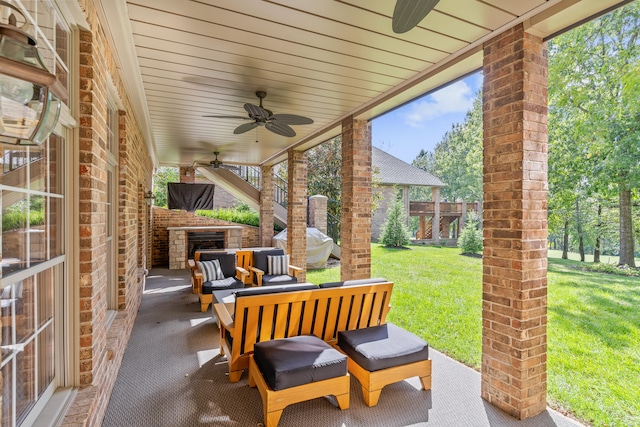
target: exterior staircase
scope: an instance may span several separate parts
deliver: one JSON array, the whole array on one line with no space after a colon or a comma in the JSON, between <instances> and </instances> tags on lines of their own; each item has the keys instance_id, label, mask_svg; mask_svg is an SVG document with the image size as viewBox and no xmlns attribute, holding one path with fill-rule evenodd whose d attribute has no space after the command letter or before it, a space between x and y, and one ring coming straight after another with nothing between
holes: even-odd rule
<instances>
[{"instance_id":1,"label":"exterior staircase","mask_svg":"<svg viewBox=\"0 0 640 427\"><path fill-rule=\"evenodd\" d=\"M260 169L256 167L246 166L241 166L234 171L228 169L220 168L213 170L206 167L198 167L197 170L204 176L216 185L219 185L235 197L248 205L254 209L259 211L260 199ZM283 228L287 227L287 197L288 193L286 180L281 177L276 175L274 178L274 220L277 225ZM334 239L334 247L332 253L335 258L340 258L340 246L335 242L338 242L340 233L340 223L339 219L329 215L327 219L328 224L328 235Z\"/></svg>"}]
</instances>

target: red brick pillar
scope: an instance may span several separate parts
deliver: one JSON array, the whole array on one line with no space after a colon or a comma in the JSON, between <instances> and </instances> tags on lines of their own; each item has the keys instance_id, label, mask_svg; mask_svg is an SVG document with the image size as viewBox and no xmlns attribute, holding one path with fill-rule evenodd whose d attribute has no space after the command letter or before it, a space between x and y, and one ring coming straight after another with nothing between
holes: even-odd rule
<instances>
[{"instance_id":1,"label":"red brick pillar","mask_svg":"<svg viewBox=\"0 0 640 427\"><path fill-rule=\"evenodd\" d=\"M180 178L180 183L194 183L195 181L195 170L193 167L187 166L189 167L181 167L179 168Z\"/></svg>"},{"instance_id":2,"label":"red brick pillar","mask_svg":"<svg viewBox=\"0 0 640 427\"><path fill-rule=\"evenodd\" d=\"M547 241L547 51L542 39L524 32L520 24L484 44L484 87L483 91L484 143L484 216L482 397L517 418L522 419L534 416L546 409L546 403Z\"/></svg>"},{"instance_id":3,"label":"red brick pillar","mask_svg":"<svg viewBox=\"0 0 640 427\"><path fill-rule=\"evenodd\" d=\"M307 161L306 152L290 149L288 152L288 189L287 210L287 251L291 256L291 264L301 267L306 269L306 256L307 200ZM297 277L299 282L306 282L306 270Z\"/></svg>"},{"instance_id":4,"label":"red brick pillar","mask_svg":"<svg viewBox=\"0 0 640 427\"><path fill-rule=\"evenodd\" d=\"M260 211L260 245L266 247L272 246L272 240L274 233L274 191L273 166L262 166L261 171Z\"/></svg>"},{"instance_id":5,"label":"red brick pillar","mask_svg":"<svg viewBox=\"0 0 640 427\"><path fill-rule=\"evenodd\" d=\"M350 117L342 121L342 161L341 222L340 244L341 248L341 280L347 280L367 278L371 277L371 250L372 188L372 160L371 127L369 122Z\"/></svg>"}]
</instances>

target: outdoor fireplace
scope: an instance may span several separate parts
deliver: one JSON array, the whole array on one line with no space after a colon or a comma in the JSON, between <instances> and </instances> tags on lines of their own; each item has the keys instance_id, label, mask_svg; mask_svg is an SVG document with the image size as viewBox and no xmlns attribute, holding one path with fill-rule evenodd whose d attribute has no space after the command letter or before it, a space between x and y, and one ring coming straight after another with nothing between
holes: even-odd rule
<instances>
[{"instance_id":1,"label":"outdoor fireplace","mask_svg":"<svg viewBox=\"0 0 640 427\"><path fill-rule=\"evenodd\" d=\"M169 269L182 269L186 268L188 259L193 259L194 252L198 250L214 249L237 249L242 247L243 235L243 226L238 226L231 225L227 226L198 226L166 227L169 234Z\"/></svg>"},{"instance_id":2,"label":"outdoor fireplace","mask_svg":"<svg viewBox=\"0 0 640 427\"><path fill-rule=\"evenodd\" d=\"M225 231L209 232L194 232L192 231L187 233L187 251L188 259L194 259L194 253L199 250L224 249L225 243Z\"/></svg>"}]
</instances>

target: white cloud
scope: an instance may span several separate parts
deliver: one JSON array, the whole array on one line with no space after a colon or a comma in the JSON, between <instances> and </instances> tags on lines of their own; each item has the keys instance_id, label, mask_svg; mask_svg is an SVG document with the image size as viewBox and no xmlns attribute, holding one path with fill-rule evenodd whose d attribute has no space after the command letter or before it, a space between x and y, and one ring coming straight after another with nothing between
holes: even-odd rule
<instances>
[{"instance_id":1,"label":"white cloud","mask_svg":"<svg viewBox=\"0 0 640 427\"><path fill-rule=\"evenodd\" d=\"M475 96L472 92L471 88L463 81L459 81L430 95L423 100L412 103L409 111L404 117L405 124L418 128L422 127L425 121L431 120L449 113L464 113L472 107Z\"/></svg>"}]
</instances>

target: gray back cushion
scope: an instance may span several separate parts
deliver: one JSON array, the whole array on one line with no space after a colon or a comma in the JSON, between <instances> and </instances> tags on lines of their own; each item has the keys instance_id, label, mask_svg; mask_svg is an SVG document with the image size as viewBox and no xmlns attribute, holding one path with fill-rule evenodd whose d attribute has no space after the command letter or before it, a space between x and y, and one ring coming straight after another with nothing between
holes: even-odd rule
<instances>
[{"instance_id":1,"label":"gray back cushion","mask_svg":"<svg viewBox=\"0 0 640 427\"><path fill-rule=\"evenodd\" d=\"M268 265L267 256L284 255L284 251L281 249L271 249L267 250L254 251L253 256L253 266L256 268L261 270L267 274L269 274L268 269Z\"/></svg>"},{"instance_id":2,"label":"gray back cushion","mask_svg":"<svg viewBox=\"0 0 640 427\"><path fill-rule=\"evenodd\" d=\"M234 277L236 274L236 253L218 252L212 252L210 253L201 253L200 257L200 261L207 261L217 259L220 263L221 269L225 277Z\"/></svg>"}]
</instances>

